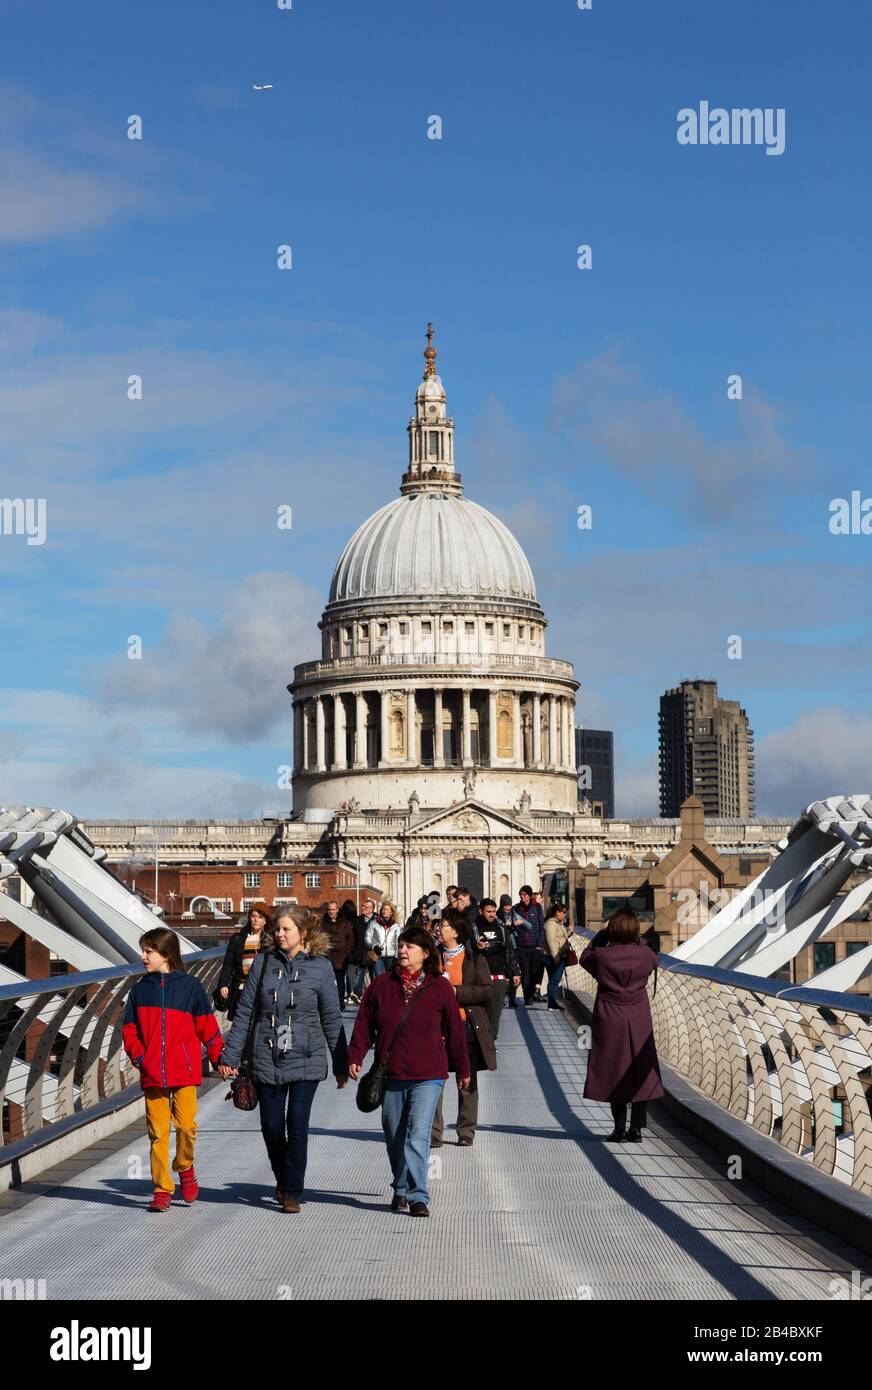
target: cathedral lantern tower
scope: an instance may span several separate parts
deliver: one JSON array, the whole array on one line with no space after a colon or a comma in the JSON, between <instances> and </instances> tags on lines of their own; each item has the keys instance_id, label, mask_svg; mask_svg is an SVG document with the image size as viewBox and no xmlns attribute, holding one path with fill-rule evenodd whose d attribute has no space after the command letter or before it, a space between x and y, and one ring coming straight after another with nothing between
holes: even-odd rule
<instances>
[{"instance_id":1,"label":"cathedral lantern tower","mask_svg":"<svg viewBox=\"0 0 872 1390\"><path fill-rule=\"evenodd\" d=\"M407 494L427 488L438 489L444 493L458 495L462 490L460 476L456 472L454 461L454 421L447 413L445 391L435 366L437 351L433 346L433 324L429 323L427 333L428 345L424 352L425 364L424 377L416 392L416 410L408 424L409 444L409 467L401 482L401 493Z\"/></svg>"}]
</instances>

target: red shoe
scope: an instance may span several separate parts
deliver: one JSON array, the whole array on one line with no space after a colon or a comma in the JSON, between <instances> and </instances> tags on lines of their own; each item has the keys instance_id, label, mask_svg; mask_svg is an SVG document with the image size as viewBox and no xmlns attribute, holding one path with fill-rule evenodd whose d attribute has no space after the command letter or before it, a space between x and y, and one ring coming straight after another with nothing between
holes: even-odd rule
<instances>
[{"instance_id":1,"label":"red shoe","mask_svg":"<svg viewBox=\"0 0 872 1390\"><path fill-rule=\"evenodd\" d=\"M182 1196L187 1203L191 1203L195 1201L198 1195L199 1187L196 1177L193 1165L191 1168L180 1173L180 1183Z\"/></svg>"},{"instance_id":2,"label":"red shoe","mask_svg":"<svg viewBox=\"0 0 872 1390\"><path fill-rule=\"evenodd\" d=\"M163 1212L169 1209L171 1201L171 1194L160 1190L155 1190L151 1203L147 1207L148 1212Z\"/></svg>"}]
</instances>

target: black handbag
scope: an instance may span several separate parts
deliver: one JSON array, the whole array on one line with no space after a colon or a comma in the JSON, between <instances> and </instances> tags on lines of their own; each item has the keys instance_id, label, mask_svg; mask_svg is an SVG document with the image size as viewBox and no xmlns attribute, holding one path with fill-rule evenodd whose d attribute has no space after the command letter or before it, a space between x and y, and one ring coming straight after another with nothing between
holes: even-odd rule
<instances>
[{"instance_id":1,"label":"black handbag","mask_svg":"<svg viewBox=\"0 0 872 1390\"><path fill-rule=\"evenodd\" d=\"M380 1062L376 1063L358 1082L356 1097L357 1108L364 1113L370 1113L382 1106L384 1095L388 1064L392 1050L405 1026L412 1008L417 1000L429 987L430 980L420 986L407 1004L390 1046Z\"/></svg>"},{"instance_id":2,"label":"black handbag","mask_svg":"<svg viewBox=\"0 0 872 1390\"><path fill-rule=\"evenodd\" d=\"M250 1073L251 1067L250 1051L254 1029L260 1014L260 988L266 966L264 962L258 983L256 1000L253 1009L239 1070L239 1075L233 1078L225 1100L232 1100L235 1107L243 1111L252 1111L258 1106L259 1098L255 1083Z\"/></svg>"}]
</instances>

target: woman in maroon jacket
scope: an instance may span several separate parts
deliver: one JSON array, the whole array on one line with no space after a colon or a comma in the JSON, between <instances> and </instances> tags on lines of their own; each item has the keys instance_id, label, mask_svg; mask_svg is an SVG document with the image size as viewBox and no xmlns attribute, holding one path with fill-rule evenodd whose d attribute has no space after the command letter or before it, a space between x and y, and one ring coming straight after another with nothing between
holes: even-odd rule
<instances>
[{"instance_id":1,"label":"woman in maroon jacket","mask_svg":"<svg viewBox=\"0 0 872 1390\"><path fill-rule=\"evenodd\" d=\"M592 1038L583 1097L610 1102L615 1127L608 1142L641 1142L641 1130L647 1122L646 1102L663 1094L646 983L659 962L654 952L640 940L640 921L630 909L620 909L607 921L605 942L587 947L579 962L599 983L593 1011ZM630 1129L625 1132L628 1102L632 1105Z\"/></svg>"},{"instance_id":2,"label":"woman in maroon jacket","mask_svg":"<svg viewBox=\"0 0 872 1390\"><path fill-rule=\"evenodd\" d=\"M429 1217L428 1173L431 1129L437 1104L450 1069L456 1072L459 1090L469 1088L470 1072L464 1029L452 985L442 974L437 948L428 931L414 926L400 933L395 967L376 977L364 994L349 1046L349 1074L356 1081L369 1048L374 1046L377 1063L387 1059L387 1074L381 1119L393 1175L391 1210L417 1217ZM393 1043L407 1007L406 1024Z\"/></svg>"}]
</instances>

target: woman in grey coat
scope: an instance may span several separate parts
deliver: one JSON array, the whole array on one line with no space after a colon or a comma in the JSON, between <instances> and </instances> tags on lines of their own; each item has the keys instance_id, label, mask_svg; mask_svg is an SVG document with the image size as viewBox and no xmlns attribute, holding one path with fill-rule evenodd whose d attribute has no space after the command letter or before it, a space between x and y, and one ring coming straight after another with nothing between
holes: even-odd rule
<instances>
[{"instance_id":1,"label":"woman in grey coat","mask_svg":"<svg viewBox=\"0 0 872 1390\"><path fill-rule=\"evenodd\" d=\"M261 953L250 970L221 1059L220 1074L225 1078L236 1075L245 1052L253 1011L258 1009L250 1049L250 1071L257 1088L262 1131L276 1182L276 1197L285 1213L299 1212L305 1177L310 1113L318 1085L327 1075L325 1044L332 1056L333 1072L341 1089L347 1083L347 1042L342 1026L334 971L327 954L331 944L306 908L293 906L280 909L274 923L275 949Z\"/></svg>"}]
</instances>

